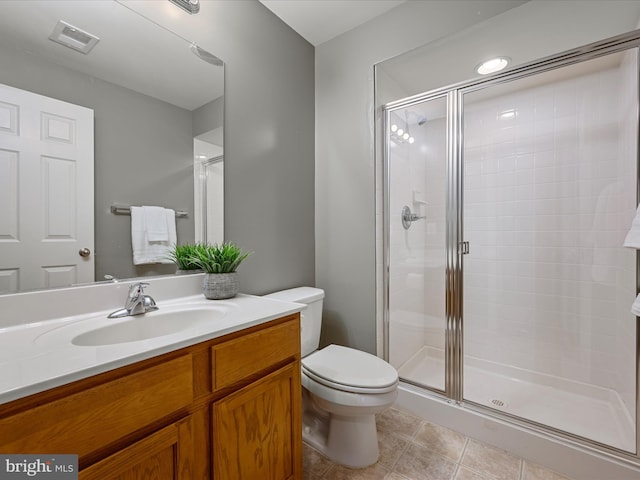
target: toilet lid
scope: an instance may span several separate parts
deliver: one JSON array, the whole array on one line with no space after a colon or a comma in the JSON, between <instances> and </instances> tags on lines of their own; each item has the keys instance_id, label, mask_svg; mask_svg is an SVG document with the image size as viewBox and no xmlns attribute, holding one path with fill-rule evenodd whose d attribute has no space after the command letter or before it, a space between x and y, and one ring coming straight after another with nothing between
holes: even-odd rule
<instances>
[{"instance_id":1,"label":"toilet lid","mask_svg":"<svg viewBox=\"0 0 640 480\"><path fill-rule=\"evenodd\" d=\"M389 364L383 360L371 354L346 347L335 345L330 345L320 350L315 352L302 359L302 369L308 376L328 386L343 390L357 392L383 393L394 389L398 381L397 371Z\"/></svg>"}]
</instances>

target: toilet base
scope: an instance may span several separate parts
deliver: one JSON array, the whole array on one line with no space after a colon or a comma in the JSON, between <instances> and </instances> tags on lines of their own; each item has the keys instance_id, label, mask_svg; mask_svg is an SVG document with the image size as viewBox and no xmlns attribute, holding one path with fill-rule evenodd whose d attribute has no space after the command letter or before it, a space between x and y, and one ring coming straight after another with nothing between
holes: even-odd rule
<instances>
[{"instance_id":1,"label":"toilet base","mask_svg":"<svg viewBox=\"0 0 640 480\"><path fill-rule=\"evenodd\" d=\"M368 415L348 417L332 414L327 415L317 411L306 410L303 417L303 440L308 444L322 453L336 463L353 468L362 468L370 466L377 462L379 454L375 415Z\"/></svg>"}]
</instances>

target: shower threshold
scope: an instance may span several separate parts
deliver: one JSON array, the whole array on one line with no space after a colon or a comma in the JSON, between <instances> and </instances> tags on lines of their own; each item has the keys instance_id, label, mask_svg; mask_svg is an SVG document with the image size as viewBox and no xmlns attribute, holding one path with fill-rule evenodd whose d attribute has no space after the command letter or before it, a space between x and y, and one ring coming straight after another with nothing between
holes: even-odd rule
<instances>
[{"instance_id":1,"label":"shower threshold","mask_svg":"<svg viewBox=\"0 0 640 480\"><path fill-rule=\"evenodd\" d=\"M613 390L472 357L464 356L464 400L469 401L545 425L629 452L635 452L635 423L617 392ZM414 383L444 390L444 350L432 347L423 347L398 369L401 379Z\"/></svg>"}]
</instances>

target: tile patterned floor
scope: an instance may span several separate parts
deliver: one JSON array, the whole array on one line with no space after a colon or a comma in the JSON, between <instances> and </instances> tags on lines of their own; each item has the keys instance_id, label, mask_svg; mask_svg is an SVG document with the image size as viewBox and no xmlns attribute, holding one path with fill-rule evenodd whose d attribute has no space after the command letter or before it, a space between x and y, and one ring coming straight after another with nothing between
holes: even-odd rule
<instances>
[{"instance_id":1,"label":"tile patterned floor","mask_svg":"<svg viewBox=\"0 0 640 480\"><path fill-rule=\"evenodd\" d=\"M397 409L390 409L378 417L377 421L380 450L380 459L376 464L365 469L350 469L333 463L308 445L304 444L304 480L572 480L566 477L517 457L507 452L469 438L459 433L431 423Z\"/></svg>"}]
</instances>

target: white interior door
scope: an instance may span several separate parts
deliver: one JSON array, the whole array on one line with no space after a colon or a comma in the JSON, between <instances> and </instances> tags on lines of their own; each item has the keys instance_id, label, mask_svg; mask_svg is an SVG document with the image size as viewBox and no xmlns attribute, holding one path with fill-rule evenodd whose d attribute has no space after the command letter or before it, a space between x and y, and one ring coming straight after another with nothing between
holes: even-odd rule
<instances>
[{"instance_id":1,"label":"white interior door","mask_svg":"<svg viewBox=\"0 0 640 480\"><path fill-rule=\"evenodd\" d=\"M93 222L94 146L93 110L0 84L0 293L65 286L94 281L94 226Z\"/></svg>"}]
</instances>

